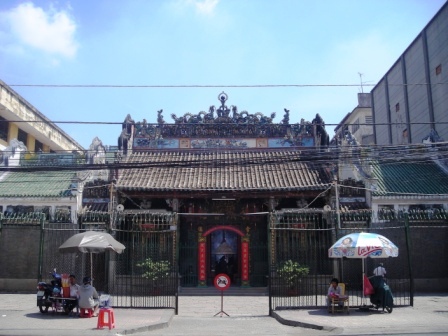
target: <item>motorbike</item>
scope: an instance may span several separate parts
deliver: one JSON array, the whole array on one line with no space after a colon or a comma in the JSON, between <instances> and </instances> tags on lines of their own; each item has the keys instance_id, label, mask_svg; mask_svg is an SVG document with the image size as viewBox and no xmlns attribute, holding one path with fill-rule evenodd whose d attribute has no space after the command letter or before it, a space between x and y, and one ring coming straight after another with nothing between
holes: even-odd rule
<instances>
[{"instance_id":1,"label":"motorbike","mask_svg":"<svg viewBox=\"0 0 448 336\"><path fill-rule=\"evenodd\" d=\"M374 294L370 295L370 300L373 305L375 309L381 308L389 313L392 313L394 304L393 301L393 296L389 286L386 283L382 276L373 276L369 278L369 279L374 289Z\"/></svg>"},{"instance_id":2,"label":"motorbike","mask_svg":"<svg viewBox=\"0 0 448 336\"><path fill-rule=\"evenodd\" d=\"M52 278L51 283L43 282L38 282L37 289L37 305L41 313L47 313L50 307L57 312L62 312L68 314L75 308L77 304L75 300L69 300L57 299L62 297L62 284L61 275L56 272L56 268L50 274Z\"/></svg>"}]
</instances>

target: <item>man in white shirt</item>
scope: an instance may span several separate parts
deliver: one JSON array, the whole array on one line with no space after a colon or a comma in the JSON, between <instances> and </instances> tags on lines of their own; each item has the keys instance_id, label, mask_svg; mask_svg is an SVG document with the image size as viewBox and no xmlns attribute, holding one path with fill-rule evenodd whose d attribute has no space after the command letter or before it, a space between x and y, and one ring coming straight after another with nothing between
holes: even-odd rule
<instances>
[{"instance_id":1,"label":"man in white shirt","mask_svg":"<svg viewBox=\"0 0 448 336\"><path fill-rule=\"evenodd\" d=\"M73 298L78 298L79 292L79 290L80 286L76 283L76 279L75 275L71 274L69 277L70 289L70 297Z\"/></svg>"},{"instance_id":2,"label":"man in white shirt","mask_svg":"<svg viewBox=\"0 0 448 336\"><path fill-rule=\"evenodd\" d=\"M69 303L69 309L70 313L75 307L77 311L76 310L77 315L79 312L78 302L79 294L79 290L80 286L76 283L76 276L72 274L71 273L69 277L70 289L70 296L71 298L75 298L77 300L71 300Z\"/></svg>"},{"instance_id":3,"label":"man in white shirt","mask_svg":"<svg viewBox=\"0 0 448 336\"><path fill-rule=\"evenodd\" d=\"M373 274L376 276L382 276L384 278L386 274L386 271L384 267L383 268L383 263L380 263L378 267L377 267L373 270Z\"/></svg>"},{"instance_id":4,"label":"man in white shirt","mask_svg":"<svg viewBox=\"0 0 448 336\"><path fill-rule=\"evenodd\" d=\"M338 298L341 296L342 292L342 290L340 286L339 285L338 279L334 278L331 281L330 287L329 287L327 295L327 303L328 309L330 312L331 301L332 303L332 298ZM345 303L343 301L339 301L338 304L341 309Z\"/></svg>"}]
</instances>

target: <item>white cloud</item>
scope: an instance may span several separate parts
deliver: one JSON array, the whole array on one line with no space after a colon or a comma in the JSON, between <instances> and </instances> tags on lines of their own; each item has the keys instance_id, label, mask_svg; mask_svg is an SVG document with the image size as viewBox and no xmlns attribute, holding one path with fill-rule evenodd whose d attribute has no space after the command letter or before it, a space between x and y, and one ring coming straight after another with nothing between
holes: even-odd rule
<instances>
[{"instance_id":1,"label":"white cloud","mask_svg":"<svg viewBox=\"0 0 448 336\"><path fill-rule=\"evenodd\" d=\"M6 12L1 13L1 20L8 25L6 34L10 35L8 39L10 43L16 44L15 49L21 49L21 47L31 47L45 52L53 56L63 56L69 58L73 58L77 53L78 45L74 37L76 30L76 24L66 11L62 10L58 11L52 8L45 12L41 7L36 7L30 2L25 2Z\"/></svg>"},{"instance_id":2,"label":"white cloud","mask_svg":"<svg viewBox=\"0 0 448 336\"><path fill-rule=\"evenodd\" d=\"M198 13L206 15L210 15L214 14L214 11L219 1L220 0L205 0L201 1L194 1L194 5Z\"/></svg>"},{"instance_id":3,"label":"white cloud","mask_svg":"<svg viewBox=\"0 0 448 336\"><path fill-rule=\"evenodd\" d=\"M189 8L193 7L196 11L198 14L206 16L213 16L216 8L220 0L178 0L172 3L173 7L172 8L178 11L180 10L181 12L188 8Z\"/></svg>"}]
</instances>

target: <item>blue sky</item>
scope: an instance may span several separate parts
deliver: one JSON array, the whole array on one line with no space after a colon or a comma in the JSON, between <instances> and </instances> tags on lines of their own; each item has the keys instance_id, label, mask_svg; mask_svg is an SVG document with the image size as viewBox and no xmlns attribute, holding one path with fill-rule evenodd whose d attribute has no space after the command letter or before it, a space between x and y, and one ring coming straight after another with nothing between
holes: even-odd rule
<instances>
[{"instance_id":1,"label":"blue sky","mask_svg":"<svg viewBox=\"0 0 448 336\"><path fill-rule=\"evenodd\" d=\"M252 113L261 112L267 115L277 111L275 122L281 122L284 107L291 111L290 123L299 122L301 118L311 121L318 112L327 124L336 124L357 105L357 95L362 86L346 87L323 86L301 87L225 87L221 86L306 84L317 85L361 84L361 79L367 85L377 83L441 7L446 0L276 0L109 0L35 1L1 0L0 5L0 79L10 85L38 84L131 86L210 85L218 87L148 88L72 88L12 87L52 121L122 122L128 113L136 121L156 122L158 110L163 109L165 121L172 122L171 114L197 113L219 103L217 96L224 90L229 96L227 104ZM95 135L106 145L116 145L121 125L92 125L60 124L58 125L87 149ZM326 126L332 137L334 127ZM364 85L364 93L372 88Z\"/></svg>"}]
</instances>

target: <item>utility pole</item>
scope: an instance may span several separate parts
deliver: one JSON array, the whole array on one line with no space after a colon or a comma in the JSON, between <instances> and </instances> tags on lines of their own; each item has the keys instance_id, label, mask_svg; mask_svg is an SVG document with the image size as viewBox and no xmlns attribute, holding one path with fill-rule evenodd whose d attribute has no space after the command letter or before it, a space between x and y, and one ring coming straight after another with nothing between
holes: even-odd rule
<instances>
[{"instance_id":1,"label":"utility pole","mask_svg":"<svg viewBox=\"0 0 448 336\"><path fill-rule=\"evenodd\" d=\"M336 174L335 173L333 182L335 189L335 205L336 209L337 223L334 231L333 231L335 236L334 241L335 243L339 237L339 230L341 229L340 212L339 198L338 183L338 178ZM334 272L334 276L339 279L339 269L338 260L334 258L334 265L333 263Z\"/></svg>"},{"instance_id":2,"label":"utility pole","mask_svg":"<svg viewBox=\"0 0 448 336\"><path fill-rule=\"evenodd\" d=\"M337 227L339 231L341 229L340 212L339 195L337 178L336 176L333 182L335 187L335 203L337 219Z\"/></svg>"}]
</instances>

